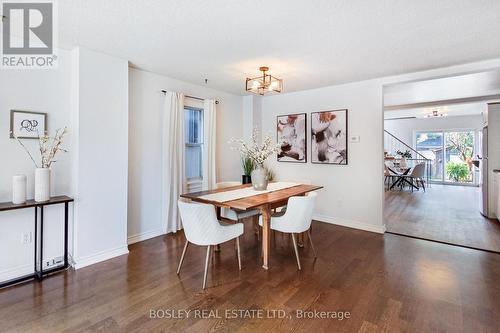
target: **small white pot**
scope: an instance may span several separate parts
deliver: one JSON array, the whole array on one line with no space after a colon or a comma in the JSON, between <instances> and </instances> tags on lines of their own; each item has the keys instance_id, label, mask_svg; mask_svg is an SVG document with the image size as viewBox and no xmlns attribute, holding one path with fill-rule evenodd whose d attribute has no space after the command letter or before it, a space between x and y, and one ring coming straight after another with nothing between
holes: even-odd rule
<instances>
[{"instance_id":1,"label":"small white pot","mask_svg":"<svg viewBox=\"0 0 500 333\"><path fill-rule=\"evenodd\" d=\"M35 168L35 202L42 202L50 200L50 175L51 171L50 168Z\"/></svg>"},{"instance_id":2,"label":"small white pot","mask_svg":"<svg viewBox=\"0 0 500 333\"><path fill-rule=\"evenodd\" d=\"M402 157L400 160L400 167L403 168L407 168L407 163L406 158Z\"/></svg>"},{"instance_id":3,"label":"small white pot","mask_svg":"<svg viewBox=\"0 0 500 333\"><path fill-rule=\"evenodd\" d=\"M12 203L15 204L22 204L26 202L26 193L27 185L26 175L15 175L12 179Z\"/></svg>"}]
</instances>

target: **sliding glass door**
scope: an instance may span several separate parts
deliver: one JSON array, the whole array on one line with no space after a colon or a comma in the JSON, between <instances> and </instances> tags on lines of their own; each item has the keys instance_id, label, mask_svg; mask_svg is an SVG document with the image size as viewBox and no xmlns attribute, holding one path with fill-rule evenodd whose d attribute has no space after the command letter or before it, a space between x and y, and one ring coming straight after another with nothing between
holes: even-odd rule
<instances>
[{"instance_id":1,"label":"sliding glass door","mask_svg":"<svg viewBox=\"0 0 500 333\"><path fill-rule=\"evenodd\" d=\"M449 130L447 131L416 132L415 139L416 150L425 157L431 160L431 181L436 182L463 184L474 184L475 180L472 159L474 155L475 130Z\"/></svg>"},{"instance_id":2,"label":"sliding glass door","mask_svg":"<svg viewBox=\"0 0 500 333\"><path fill-rule=\"evenodd\" d=\"M468 183L472 184L474 182L473 175L473 169L472 158L474 155L474 131L452 131L448 132L445 132L445 146L446 150L445 163L445 182L464 183Z\"/></svg>"},{"instance_id":3,"label":"sliding glass door","mask_svg":"<svg viewBox=\"0 0 500 333\"><path fill-rule=\"evenodd\" d=\"M444 137L442 132L416 132L416 151L431 161L430 165L431 169L430 174L430 180L434 182L439 182L443 181L443 172L444 168L443 151Z\"/></svg>"}]
</instances>

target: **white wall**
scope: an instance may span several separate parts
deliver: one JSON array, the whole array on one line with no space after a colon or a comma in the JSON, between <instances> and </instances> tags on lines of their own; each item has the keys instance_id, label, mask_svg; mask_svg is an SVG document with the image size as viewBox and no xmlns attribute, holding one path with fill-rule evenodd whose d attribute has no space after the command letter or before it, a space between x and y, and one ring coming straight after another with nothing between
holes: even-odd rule
<instances>
[{"instance_id":1,"label":"white wall","mask_svg":"<svg viewBox=\"0 0 500 333\"><path fill-rule=\"evenodd\" d=\"M0 151L2 155L2 162L0 168L0 202L11 201L12 176L16 174L25 174L28 178L28 198L33 198L34 182L34 165L18 143L13 139L9 139L10 109L25 110L47 113L48 129L51 134L57 129L68 125L69 133L63 146L71 152L59 155L57 163L52 166L51 191L52 195L72 194L70 190L71 176L71 164L73 153L73 148L70 143L73 134L71 130L71 104L70 95L71 53L61 49L58 54L59 64L57 69L51 70L0 70ZM29 244L21 244L22 233L34 232L34 209L21 210L6 212L0 212L0 281L31 273L33 269L33 242ZM44 258L49 259L61 256L63 252L62 233L64 210L62 205L48 207L44 210L45 242ZM38 145L37 140L23 139L23 143L36 155Z\"/></svg>"},{"instance_id":2,"label":"white wall","mask_svg":"<svg viewBox=\"0 0 500 333\"><path fill-rule=\"evenodd\" d=\"M481 114L476 115L435 118L418 118L408 119L386 120L384 122L384 129L397 137L408 145L414 148L414 132L419 131L448 130L455 129L482 129L483 120ZM385 150L390 149L386 143ZM484 106L486 107L486 102Z\"/></svg>"},{"instance_id":3,"label":"white wall","mask_svg":"<svg viewBox=\"0 0 500 333\"><path fill-rule=\"evenodd\" d=\"M242 136L243 124L242 110L243 106L243 97L211 89L207 87L195 85L141 70L130 68L129 73L129 90L130 102L129 115L130 119L129 134L129 193L128 234L130 243L156 236L162 234L161 206L161 164L162 154L161 147L162 127L161 123L164 95L162 89L180 92L189 95L204 98L216 98L220 102L217 107L217 181L241 180L241 169L239 156L237 152L230 149L228 142L231 138L238 138Z\"/></svg>"},{"instance_id":4,"label":"white wall","mask_svg":"<svg viewBox=\"0 0 500 333\"><path fill-rule=\"evenodd\" d=\"M261 119L262 97L260 96L253 95L243 96L243 111L242 109L243 117L243 131L241 137L248 140L251 136L254 128L261 129Z\"/></svg>"},{"instance_id":5,"label":"white wall","mask_svg":"<svg viewBox=\"0 0 500 333\"><path fill-rule=\"evenodd\" d=\"M495 216L500 216L500 212L495 212L494 191L494 183L493 170L500 170L500 103L492 103L488 105L488 181L489 203L489 214L490 218L495 218Z\"/></svg>"},{"instance_id":6,"label":"white wall","mask_svg":"<svg viewBox=\"0 0 500 333\"><path fill-rule=\"evenodd\" d=\"M276 116L297 113L307 113L308 121L307 164L279 162L274 158L268 159L268 165L274 169L279 180L312 181L310 183L325 186L320 191L316 208L315 218L322 221L335 223L377 232L384 232L382 220L382 198L381 183L382 165L381 161L382 151L381 139L382 135L382 94L380 81L365 81L363 82L336 86L263 98L262 109L262 125L263 133L271 132L275 137ZM349 135L360 135L360 143L348 143L348 166L311 164L310 112L348 108L348 127Z\"/></svg>"},{"instance_id":7,"label":"white wall","mask_svg":"<svg viewBox=\"0 0 500 333\"><path fill-rule=\"evenodd\" d=\"M127 186L128 164L128 61L81 48L73 50L74 56L73 73L77 78L73 87L75 96L77 96L76 106L77 122L76 127L78 148L75 155L74 184L76 191L73 235L74 239L73 257L78 268L128 252L127 245Z\"/></svg>"},{"instance_id":8,"label":"white wall","mask_svg":"<svg viewBox=\"0 0 500 333\"><path fill-rule=\"evenodd\" d=\"M48 113L48 130L52 133L57 129L68 125L69 133L63 146L71 152L61 155L52 167L51 194L75 196L75 215L70 207L70 250L77 268L127 252L127 222L128 114L128 61L83 49L77 49L73 51L59 50L59 68L52 70L2 70L0 77L0 135L0 149L4 157L0 174L0 201L11 201L11 175L22 173L28 175L28 198L33 198L33 182L34 166L15 140L9 138L9 114L11 109L39 111ZM0 212L0 281L33 272L33 243L22 245L22 234L34 231L34 209ZM44 260L63 255L63 205L45 207ZM23 140L27 147L36 153L37 140Z\"/></svg>"}]
</instances>

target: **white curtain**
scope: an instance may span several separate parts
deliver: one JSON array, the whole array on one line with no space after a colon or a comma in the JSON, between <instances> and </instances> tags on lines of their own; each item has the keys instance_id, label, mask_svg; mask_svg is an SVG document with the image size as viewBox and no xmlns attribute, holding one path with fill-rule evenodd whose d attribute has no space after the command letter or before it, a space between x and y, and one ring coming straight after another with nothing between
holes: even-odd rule
<instances>
[{"instance_id":1,"label":"white curtain","mask_svg":"<svg viewBox=\"0 0 500 333\"><path fill-rule=\"evenodd\" d=\"M214 189L216 184L216 101L213 99L204 99L204 154L205 152L204 161L204 187L207 189Z\"/></svg>"},{"instance_id":2,"label":"white curtain","mask_svg":"<svg viewBox=\"0 0 500 333\"><path fill-rule=\"evenodd\" d=\"M184 94L173 92L166 92L163 110L163 119L162 170L163 212L164 230L166 233L175 232L183 228L182 227L177 205L180 194L184 193L186 188L184 161L185 140L184 131Z\"/></svg>"}]
</instances>

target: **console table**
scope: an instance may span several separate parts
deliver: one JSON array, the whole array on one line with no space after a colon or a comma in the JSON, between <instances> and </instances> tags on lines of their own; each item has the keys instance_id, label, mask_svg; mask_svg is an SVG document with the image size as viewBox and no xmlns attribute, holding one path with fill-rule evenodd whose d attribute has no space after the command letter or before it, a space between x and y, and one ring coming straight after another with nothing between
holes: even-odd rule
<instances>
[{"instance_id":1,"label":"console table","mask_svg":"<svg viewBox=\"0 0 500 333\"><path fill-rule=\"evenodd\" d=\"M8 202L0 203L0 212L13 210L33 208L35 209L34 230L34 271L33 273L6 281L0 283L0 288L15 284L27 280L35 278L39 280L43 279L44 275L67 269L69 267L68 258L68 207L69 203L74 201L73 198L66 196L55 196L44 202L36 202L33 200L29 200L22 204L15 204ZM44 213L44 207L48 205L64 204L64 260L63 264L56 267L53 267L44 271L43 266L43 247ZM40 232L40 237L37 236Z\"/></svg>"}]
</instances>

